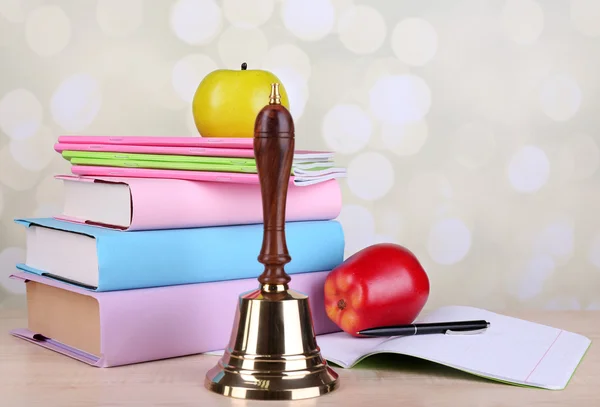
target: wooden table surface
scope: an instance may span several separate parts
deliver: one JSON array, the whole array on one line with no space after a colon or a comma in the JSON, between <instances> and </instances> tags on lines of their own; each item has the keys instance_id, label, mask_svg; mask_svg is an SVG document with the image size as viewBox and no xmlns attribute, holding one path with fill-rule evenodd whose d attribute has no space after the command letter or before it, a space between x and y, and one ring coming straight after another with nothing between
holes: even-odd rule
<instances>
[{"instance_id":1,"label":"wooden table surface","mask_svg":"<svg viewBox=\"0 0 600 407\"><path fill-rule=\"evenodd\" d=\"M480 407L519 406L593 407L600 406L600 349L595 342L600 339L600 311L565 312L559 311L509 314L514 316L580 333L592 339L592 345L566 389L561 391L525 388L493 382L428 362L401 356L377 356L352 369L336 368L341 380L339 389L332 393L318 398L289 402L264 402L231 399L208 392L203 386L204 373L219 359L215 356L201 355L106 369L95 368L16 338L8 333L10 329L27 326L23 309L0 310L0 403L1 407L42 406L46 407L107 406L198 406L342 406L457 407L476 406Z\"/></svg>"}]
</instances>

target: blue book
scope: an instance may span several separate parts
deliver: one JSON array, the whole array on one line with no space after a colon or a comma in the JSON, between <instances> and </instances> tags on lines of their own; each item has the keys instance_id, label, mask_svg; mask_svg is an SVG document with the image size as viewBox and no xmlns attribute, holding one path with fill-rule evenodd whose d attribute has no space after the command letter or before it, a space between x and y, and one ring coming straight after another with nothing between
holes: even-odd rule
<instances>
[{"instance_id":1,"label":"blue book","mask_svg":"<svg viewBox=\"0 0 600 407\"><path fill-rule=\"evenodd\" d=\"M265 268L258 260L263 238L263 224L161 230L123 231L63 221L51 218L15 219L15 222L27 227L27 252L26 261L17 265L20 270L50 277L95 291L111 291L250 278L257 278ZM343 230L338 221L322 221L286 222L286 239L289 253L292 259L285 267L286 273L291 274L330 270L342 263L345 244Z\"/></svg>"}]
</instances>

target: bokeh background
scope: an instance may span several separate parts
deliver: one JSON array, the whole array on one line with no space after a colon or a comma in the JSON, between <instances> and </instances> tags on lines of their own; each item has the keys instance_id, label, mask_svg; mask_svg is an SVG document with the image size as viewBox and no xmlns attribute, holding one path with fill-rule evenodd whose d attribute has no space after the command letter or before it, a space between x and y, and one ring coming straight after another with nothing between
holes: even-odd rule
<instances>
[{"instance_id":1,"label":"bokeh background","mask_svg":"<svg viewBox=\"0 0 600 407\"><path fill-rule=\"evenodd\" d=\"M62 208L62 188L52 176L69 171L68 164L51 148L60 134L167 136L199 136L193 124L190 103L197 85L205 74L217 68L239 69L241 63L276 73L288 91L297 128L297 148L336 150L338 165L348 167L348 178L342 181L345 204L340 218L346 233L347 255L376 242L389 241L405 245L418 256L431 278L432 290L428 308L444 304L467 304L500 311L518 308L561 309L600 309L600 166L598 112L600 105L600 0L373 0L0 0L0 307L24 306L23 285L8 280L16 262L25 259L24 231L12 222L15 217L56 215Z\"/></svg>"}]
</instances>

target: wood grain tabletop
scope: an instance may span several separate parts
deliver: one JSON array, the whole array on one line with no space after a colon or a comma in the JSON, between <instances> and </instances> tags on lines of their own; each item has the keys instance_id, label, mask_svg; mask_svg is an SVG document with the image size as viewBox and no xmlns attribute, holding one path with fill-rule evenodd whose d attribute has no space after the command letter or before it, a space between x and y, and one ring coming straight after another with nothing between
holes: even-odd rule
<instances>
[{"instance_id":1,"label":"wood grain tabletop","mask_svg":"<svg viewBox=\"0 0 600 407\"><path fill-rule=\"evenodd\" d=\"M340 388L333 393L313 399L287 402L265 402L230 399L209 392L203 388L204 373L217 362L217 356L200 355L105 369L95 368L16 338L8 334L11 329L26 326L25 309L0 309L0 405L4 407L39 406L49 407L104 406L275 406L408 406L412 407L475 406L479 407L522 406L589 407L600 406L600 351L596 343L600 338L600 311L558 311L513 313L509 315L587 335L593 342L566 389L560 391L526 388L494 382L421 360L395 355L379 355L368 359L352 369L335 368L340 376Z\"/></svg>"}]
</instances>

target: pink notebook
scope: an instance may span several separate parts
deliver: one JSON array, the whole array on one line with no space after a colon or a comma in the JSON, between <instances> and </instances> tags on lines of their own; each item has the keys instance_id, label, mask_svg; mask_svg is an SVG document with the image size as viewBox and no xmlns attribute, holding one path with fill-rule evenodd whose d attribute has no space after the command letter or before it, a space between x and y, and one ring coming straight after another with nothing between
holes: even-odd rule
<instances>
[{"instance_id":1,"label":"pink notebook","mask_svg":"<svg viewBox=\"0 0 600 407\"><path fill-rule=\"evenodd\" d=\"M253 138L219 138L195 137L150 137L128 136L119 137L109 136L93 136L71 135L69 136L59 136L58 141L60 143L91 144L120 145L159 146L184 147L197 147L204 148L211 147L226 148L253 149Z\"/></svg>"},{"instance_id":2,"label":"pink notebook","mask_svg":"<svg viewBox=\"0 0 600 407\"><path fill-rule=\"evenodd\" d=\"M44 338L42 333L32 332L24 327L10 332L14 336L96 367L111 367L197 354L222 349L229 341L239 294L257 288L258 284L256 279L237 280L222 282L97 293L29 273L19 272L10 277L26 282L30 280L95 298L98 302L100 314L100 355L93 355L48 338ZM330 321L324 310L323 286L328 271L294 275L290 284L292 289L308 294L316 334L339 332L339 328Z\"/></svg>"},{"instance_id":3,"label":"pink notebook","mask_svg":"<svg viewBox=\"0 0 600 407\"><path fill-rule=\"evenodd\" d=\"M107 177L150 178L155 179L173 179L210 182L223 183L260 185L258 174L252 173L217 172L182 170L174 170L152 169L117 167L71 165L71 173L82 176ZM346 176L343 172L333 172L324 175L290 176L290 184L303 187L313 185Z\"/></svg>"},{"instance_id":4,"label":"pink notebook","mask_svg":"<svg viewBox=\"0 0 600 407\"><path fill-rule=\"evenodd\" d=\"M64 183L65 191L64 212L56 218L73 222L90 224L126 230L166 229L248 224L263 223L261 191L259 183L245 184L231 184L219 182L202 182L176 179L148 178L83 177L64 175L54 177ZM312 185L304 186L289 185L286 208L286 221L328 220L336 218L341 211L342 201L341 189L337 180L334 179Z\"/></svg>"},{"instance_id":5,"label":"pink notebook","mask_svg":"<svg viewBox=\"0 0 600 407\"><path fill-rule=\"evenodd\" d=\"M188 147L166 146L132 145L104 144L72 143L57 143L53 146L56 152L61 153L64 151L94 151L124 153L151 154L186 155L191 156L228 157L241 158L254 158L254 150L251 148L222 148L210 146L211 147Z\"/></svg>"},{"instance_id":6,"label":"pink notebook","mask_svg":"<svg viewBox=\"0 0 600 407\"><path fill-rule=\"evenodd\" d=\"M249 184L254 184L259 185L259 179L257 174L251 173L213 172L205 171L171 170L116 167L93 166L71 165L71 172L76 175L85 176L110 177L149 178L177 179L182 180L211 182L224 183ZM290 183L293 182L294 177L290 176Z\"/></svg>"}]
</instances>

